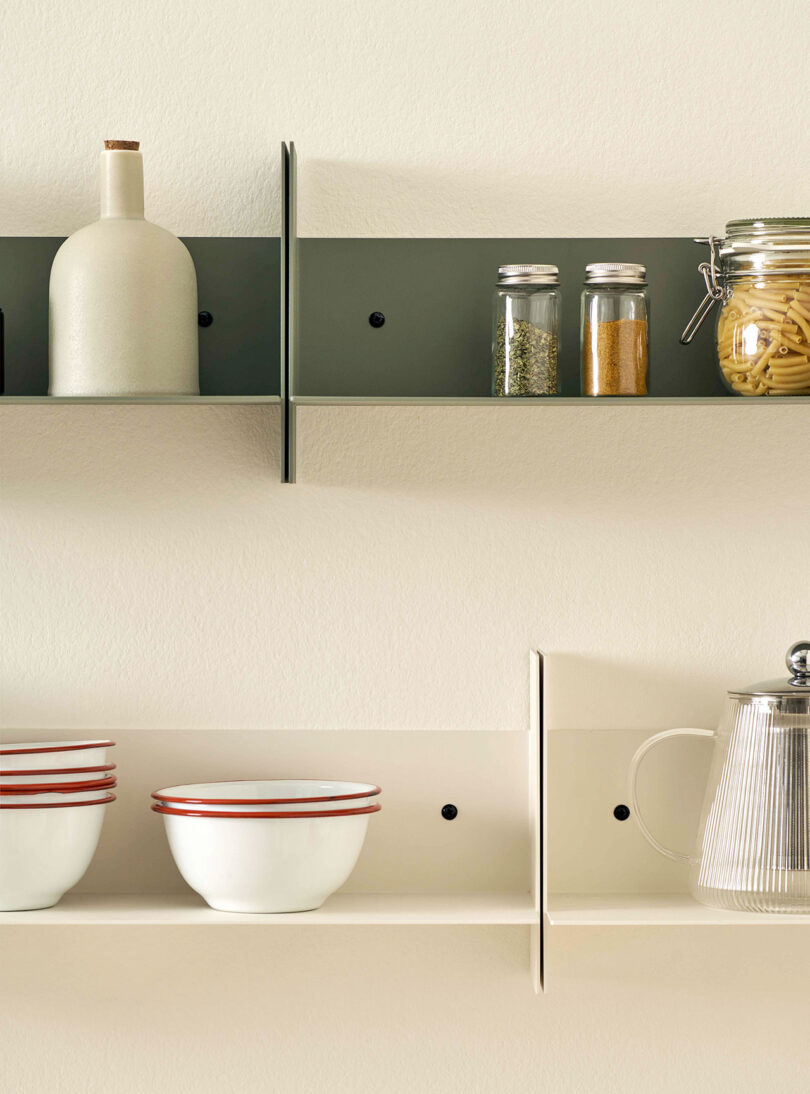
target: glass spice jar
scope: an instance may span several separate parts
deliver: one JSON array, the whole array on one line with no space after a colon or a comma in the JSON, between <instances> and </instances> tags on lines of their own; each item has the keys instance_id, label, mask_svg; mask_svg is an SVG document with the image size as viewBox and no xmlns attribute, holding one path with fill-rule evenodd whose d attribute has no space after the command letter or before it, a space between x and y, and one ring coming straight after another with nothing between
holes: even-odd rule
<instances>
[{"instance_id":1,"label":"glass spice jar","mask_svg":"<svg viewBox=\"0 0 810 1094\"><path fill-rule=\"evenodd\" d=\"M597 263L586 266L585 287L582 296L582 391L587 396L642 396L648 394L649 330L649 309L647 295L645 266L631 263Z\"/></svg>"},{"instance_id":2,"label":"glass spice jar","mask_svg":"<svg viewBox=\"0 0 810 1094\"><path fill-rule=\"evenodd\" d=\"M710 260L700 264L708 292L680 339L683 344L689 343L717 301L719 305L716 333L716 355L723 383L730 392L746 396L777 396L810 395L810 218L767 218L755 220L738 220L727 223L725 236L696 240L710 246Z\"/></svg>"},{"instance_id":3,"label":"glass spice jar","mask_svg":"<svg viewBox=\"0 0 810 1094\"><path fill-rule=\"evenodd\" d=\"M500 265L494 297L492 342L493 374L493 395L498 396L537 396L558 394L560 387L558 363L560 300L558 267L551 265Z\"/></svg>"}]
</instances>

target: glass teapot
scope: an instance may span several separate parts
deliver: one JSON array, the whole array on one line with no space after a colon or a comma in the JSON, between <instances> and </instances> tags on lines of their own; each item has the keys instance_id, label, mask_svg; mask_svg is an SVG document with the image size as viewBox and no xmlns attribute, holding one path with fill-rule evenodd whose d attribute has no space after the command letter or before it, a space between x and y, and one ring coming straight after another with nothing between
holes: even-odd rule
<instances>
[{"instance_id":1,"label":"glass teapot","mask_svg":"<svg viewBox=\"0 0 810 1094\"><path fill-rule=\"evenodd\" d=\"M810 913L810 640L792 645L786 657L790 678L772 680L729 692L723 721L717 731L701 729L671 729L650 737L637 751L630 764L630 797L633 816L646 839L660 854L690 865L690 888L697 901L721 909L757 912ZM694 856L666 848L650 832L639 809L637 790L638 771L644 756L657 744L676 735L712 736L716 741Z\"/></svg>"}]
</instances>

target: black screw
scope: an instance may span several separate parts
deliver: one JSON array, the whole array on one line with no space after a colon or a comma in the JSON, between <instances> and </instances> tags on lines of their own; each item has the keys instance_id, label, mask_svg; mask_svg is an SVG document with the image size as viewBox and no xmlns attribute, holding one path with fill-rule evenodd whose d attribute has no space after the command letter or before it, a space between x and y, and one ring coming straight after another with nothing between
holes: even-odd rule
<instances>
[{"instance_id":1,"label":"black screw","mask_svg":"<svg viewBox=\"0 0 810 1094\"><path fill-rule=\"evenodd\" d=\"M620 821L626 821L630 816L630 810L628 806L623 804L619 804L613 809L613 814L616 819Z\"/></svg>"},{"instance_id":2,"label":"black screw","mask_svg":"<svg viewBox=\"0 0 810 1094\"><path fill-rule=\"evenodd\" d=\"M457 817L458 813L457 807L453 804L445 804L441 810L441 814L444 819L451 821Z\"/></svg>"},{"instance_id":3,"label":"black screw","mask_svg":"<svg viewBox=\"0 0 810 1094\"><path fill-rule=\"evenodd\" d=\"M212 325L214 318L210 312L206 311L200 311L198 315L198 325L203 328L206 328Z\"/></svg>"},{"instance_id":4,"label":"black screw","mask_svg":"<svg viewBox=\"0 0 810 1094\"><path fill-rule=\"evenodd\" d=\"M374 311L369 315L369 323L374 329L381 328L385 323L385 316L382 312Z\"/></svg>"}]
</instances>

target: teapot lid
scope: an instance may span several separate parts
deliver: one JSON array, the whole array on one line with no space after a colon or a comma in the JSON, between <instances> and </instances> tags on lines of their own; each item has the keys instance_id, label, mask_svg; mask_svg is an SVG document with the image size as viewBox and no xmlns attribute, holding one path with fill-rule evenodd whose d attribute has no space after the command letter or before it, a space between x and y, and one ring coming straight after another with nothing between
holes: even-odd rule
<instances>
[{"instance_id":1,"label":"teapot lid","mask_svg":"<svg viewBox=\"0 0 810 1094\"><path fill-rule=\"evenodd\" d=\"M742 696L805 697L810 698L810 640L795 642L789 649L786 656L786 664L791 674L787 679L779 678L761 682L730 692L730 694Z\"/></svg>"}]
</instances>

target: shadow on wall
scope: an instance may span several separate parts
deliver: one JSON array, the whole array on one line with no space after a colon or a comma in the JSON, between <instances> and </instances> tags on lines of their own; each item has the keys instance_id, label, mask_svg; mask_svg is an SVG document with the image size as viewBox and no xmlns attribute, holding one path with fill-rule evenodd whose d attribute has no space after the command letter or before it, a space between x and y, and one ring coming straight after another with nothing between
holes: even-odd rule
<instances>
[{"instance_id":1,"label":"shadow on wall","mask_svg":"<svg viewBox=\"0 0 810 1094\"><path fill-rule=\"evenodd\" d=\"M278 406L41 406L2 407L3 460L0 466L0 497L4 505L35 512L44 506L51 516L59 512L82 520L109 519L111 514L153 513L167 505L198 513L201 498L208 507L218 488L229 498L253 487L263 492L279 482L280 412Z\"/></svg>"},{"instance_id":2,"label":"shadow on wall","mask_svg":"<svg viewBox=\"0 0 810 1094\"><path fill-rule=\"evenodd\" d=\"M749 499L754 496L779 521L793 506L790 476L774 476L773 468L788 465L805 443L806 420L803 407L730 405L717 406L585 405L580 406L418 407L305 408L299 412L298 476L301 484L337 487L395 489L400 493L477 501L549 517L570 516L577 520L601 516L635 525L684 519L706 523L750 521ZM769 461L752 461L752 446L767 446Z\"/></svg>"},{"instance_id":3,"label":"shadow on wall","mask_svg":"<svg viewBox=\"0 0 810 1094\"><path fill-rule=\"evenodd\" d=\"M654 667L647 662L595 657L553 651L553 679L549 692L549 728L566 730L582 728L618 729L637 728L656 732L682 723L714 728L721 717L726 690L736 682L722 672L697 674L693 663L679 668L662 665ZM758 634L753 633L744 636L748 648L757 649ZM656 722L650 721L649 714L653 710L665 712ZM575 714L572 719L571 696L576 696ZM696 649L697 654L713 655L714 651ZM759 669L755 666L751 671L753 679Z\"/></svg>"},{"instance_id":4,"label":"shadow on wall","mask_svg":"<svg viewBox=\"0 0 810 1094\"><path fill-rule=\"evenodd\" d=\"M612 178L596 160L592 176L520 174L509 171L507 150L502 171L472 171L463 162L455 169L423 167L399 163L368 164L301 157L299 171L299 230L301 235L336 237L450 237L629 236L650 234L639 231L640 211L654 209L658 236L685 234L683 224L691 224L696 215L681 205L676 195L694 196L694 178L667 179L667 211L661 210L661 181L653 175L640 179L621 174ZM692 232L704 231L706 224L695 221Z\"/></svg>"}]
</instances>

